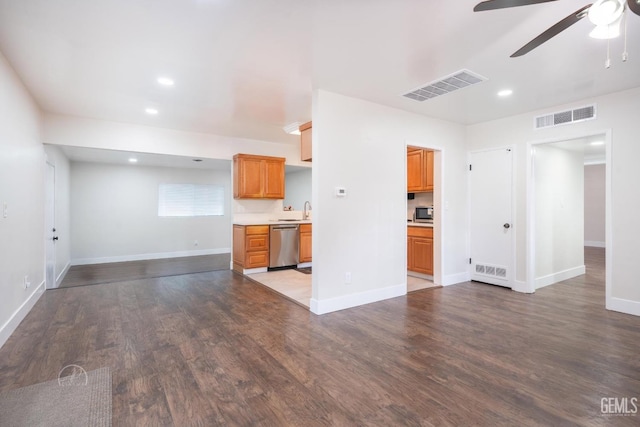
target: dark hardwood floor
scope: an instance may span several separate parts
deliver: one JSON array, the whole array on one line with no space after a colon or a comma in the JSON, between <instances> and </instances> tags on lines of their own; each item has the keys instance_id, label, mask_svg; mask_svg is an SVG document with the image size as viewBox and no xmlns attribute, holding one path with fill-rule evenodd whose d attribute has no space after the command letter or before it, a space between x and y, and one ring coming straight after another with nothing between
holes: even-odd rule
<instances>
[{"instance_id":1,"label":"dark hardwood floor","mask_svg":"<svg viewBox=\"0 0 640 427\"><path fill-rule=\"evenodd\" d=\"M140 279L187 274L221 270L230 269L230 253L222 253L224 254L207 255L148 260L109 263L73 266L69 270L60 284L60 288L90 285Z\"/></svg>"},{"instance_id":2,"label":"dark hardwood floor","mask_svg":"<svg viewBox=\"0 0 640 427\"><path fill-rule=\"evenodd\" d=\"M47 291L0 352L0 391L57 378L60 368L73 362L88 370L109 366L113 376L113 422L115 426L146 425L206 426L221 425L311 426L319 425L432 426L483 426L640 425L640 416L616 416L601 414L601 398L640 397L640 318L604 310L603 253L587 254L592 263L585 276L539 290L535 295L527 295L488 285L468 283L421 292L319 317L231 271L222 271Z\"/></svg>"}]
</instances>

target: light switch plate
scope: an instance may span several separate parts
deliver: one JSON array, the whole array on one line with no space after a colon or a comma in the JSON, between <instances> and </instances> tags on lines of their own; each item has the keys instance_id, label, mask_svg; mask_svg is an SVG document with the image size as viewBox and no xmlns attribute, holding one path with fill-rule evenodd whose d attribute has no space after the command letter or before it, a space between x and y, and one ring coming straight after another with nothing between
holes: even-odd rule
<instances>
[{"instance_id":1,"label":"light switch plate","mask_svg":"<svg viewBox=\"0 0 640 427\"><path fill-rule=\"evenodd\" d=\"M338 197L346 197L347 193L346 188L342 187L336 187L335 190L335 195Z\"/></svg>"}]
</instances>

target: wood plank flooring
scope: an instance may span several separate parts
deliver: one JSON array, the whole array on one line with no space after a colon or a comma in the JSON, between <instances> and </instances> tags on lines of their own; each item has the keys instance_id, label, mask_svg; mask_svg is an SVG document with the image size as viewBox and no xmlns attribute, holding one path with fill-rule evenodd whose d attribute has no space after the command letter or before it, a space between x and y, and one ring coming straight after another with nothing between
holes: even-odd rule
<instances>
[{"instance_id":1,"label":"wood plank flooring","mask_svg":"<svg viewBox=\"0 0 640 427\"><path fill-rule=\"evenodd\" d=\"M420 292L320 317L229 270L47 291L0 352L0 387L2 391L56 378L62 366L74 363L90 370L109 365L113 375L113 422L115 426L149 425L204 426L222 425L307 426L482 426L639 425L640 416L613 416L601 414L601 398L640 397L640 318L604 310L604 288L601 278L604 252L587 255L601 265L588 268L585 276L539 290L534 296L488 285L468 283Z\"/></svg>"},{"instance_id":2,"label":"wood plank flooring","mask_svg":"<svg viewBox=\"0 0 640 427\"><path fill-rule=\"evenodd\" d=\"M230 253L220 254L135 261L72 266L61 283L60 288L91 285L148 278L205 272L230 269Z\"/></svg>"}]
</instances>

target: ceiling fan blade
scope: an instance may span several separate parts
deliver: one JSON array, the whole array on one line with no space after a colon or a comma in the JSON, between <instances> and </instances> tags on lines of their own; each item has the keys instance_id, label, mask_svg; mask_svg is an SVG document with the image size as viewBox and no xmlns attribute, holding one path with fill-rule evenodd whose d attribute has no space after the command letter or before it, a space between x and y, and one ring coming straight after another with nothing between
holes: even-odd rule
<instances>
[{"instance_id":1,"label":"ceiling fan blade","mask_svg":"<svg viewBox=\"0 0 640 427\"><path fill-rule=\"evenodd\" d=\"M487 0L489 1L484 1L478 4L473 8L475 12L507 8L529 5L547 2L554 1L558 0Z\"/></svg>"},{"instance_id":2,"label":"ceiling fan blade","mask_svg":"<svg viewBox=\"0 0 640 427\"><path fill-rule=\"evenodd\" d=\"M547 41L581 20L587 15L588 10L593 4L589 4L563 19L539 35L517 51L511 55L512 58L524 55Z\"/></svg>"},{"instance_id":3,"label":"ceiling fan blade","mask_svg":"<svg viewBox=\"0 0 640 427\"><path fill-rule=\"evenodd\" d=\"M631 11L640 16L640 0L628 0L628 6Z\"/></svg>"}]
</instances>

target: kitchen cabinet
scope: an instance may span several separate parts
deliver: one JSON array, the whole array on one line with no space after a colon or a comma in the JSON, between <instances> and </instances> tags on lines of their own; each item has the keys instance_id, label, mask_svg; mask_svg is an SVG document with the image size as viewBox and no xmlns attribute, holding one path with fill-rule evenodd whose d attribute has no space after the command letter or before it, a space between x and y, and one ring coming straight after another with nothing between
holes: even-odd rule
<instances>
[{"instance_id":1,"label":"kitchen cabinet","mask_svg":"<svg viewBox=\"0 0 640 427\"><path fill-rule=\"evenodd\" d=\"M409 226L407 233L407 270L415 272L429 275L433 275L433 228L429 227L423 227Z\"/></svg>"},{"instance_id":2,"label":"kitchen cabinet","mask_svg":"<svg viewBox=\"0 0 640 427\"><path fill-rule=\"evenodd\" d=\"M407 147L407 192L415 193L416 192L432 192L434 187L434 152L429 150L422 149L414 147Z\"/></svg>"},{"instance_id":3,"label":"kitchen cabinet","mask_svg":"<svg viewBox=\"0 0 640 427\"><path fill-rule=\"evenodd\" d=\"M308 122L299 126L299 130L301 134L300 141L301 139L301 161L312 161L312 122Z\"/></svg>"},{"instance_id":4,"label":"kitchen cabinet","mask_svg":"<svg viewBox=\"0 0 640 427\"><path fill-rule=\"evenodd\" d=\"M312 261L312 224L301 224L299 228L299 263L306 263Z\"/></svg>"},{"instance_id":5,"label":"kitchen cabinet","mask_svg":"<svg viewBox=\"0 0 640 427\"><path fill-rule=\"evenodd\" d=\"M242 154L236 154L233 158L234 165L233 188L235 199L284 199L285 185L285 158Z\"/></svg>"},{"instance_id":6,"label":"kitchen cabinet","mask_svg":"<svg viewBox=\"0 0 640 427\"><path fill-rule=\"evenodd\" d=\"M244 269L248 269L268 267L269 261L269 225L254 225L250 226L234 225L233 232L233 269L242 273Z\"/></svg>"}]
</instances>

